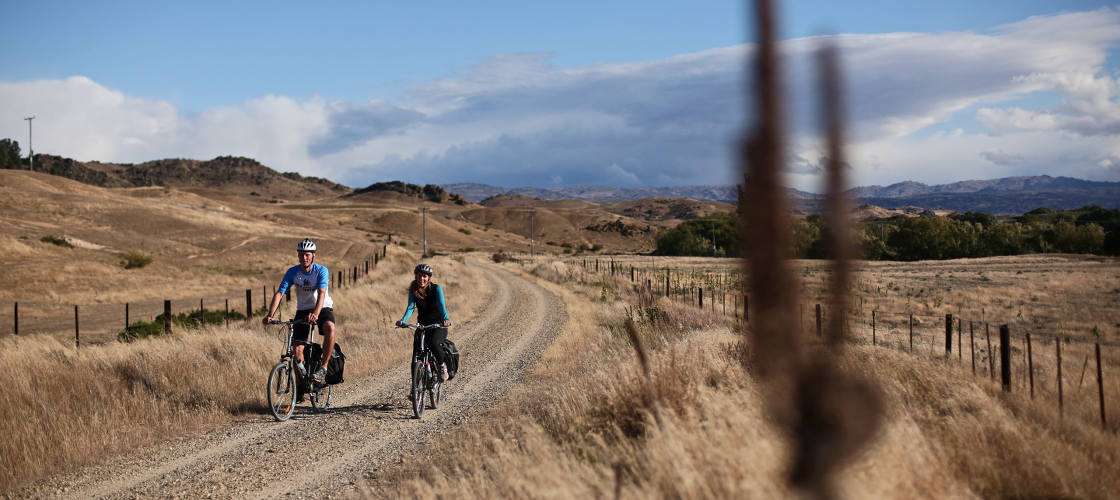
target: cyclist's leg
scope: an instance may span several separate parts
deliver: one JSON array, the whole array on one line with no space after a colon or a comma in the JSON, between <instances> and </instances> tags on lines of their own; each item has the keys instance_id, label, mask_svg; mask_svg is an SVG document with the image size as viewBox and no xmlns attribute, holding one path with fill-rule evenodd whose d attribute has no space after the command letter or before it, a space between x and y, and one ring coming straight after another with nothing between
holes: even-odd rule
<instances>
[{"instance_id":1,"label":"cyclist's leg","mask_svg":"<svg viewBox=\"0 0 1120 500\"><path fill-rule=\"evenodd\" d=\"M428 335L426 341L428 347L432 352L438 364L444 364L447 360L447 356L442 347L442 343L447 337L448 332L447 328L437 328L428 330Z\"/></svg>"},{"instance_id":2,"label":"cyclist's leg","mask_svg":"<svg viewBox=\"0 0 1120 500\"><path fill-rule=\"evenodd\" d=\"M333 313L333 309L323 309L317 321L323 339L322 342L323 353L322 360L322 367L326 369L335 343L336 335L336 328Z\"/></svg>"},{"instance_id":3,"label":"cyclist's leg","mask_svg":"<svg viewBox=\"0 0 1120 500\"><path fill-rule=\"evenodd\" d=\"M305 345L301 342L307 342L310 326L305 324L297 324L293 326L293 336L294 356L296 360L302 363L305 361L303 354ZM306 320L312 310L298 310L293 320Z\"/></svg>"}]
</instances>

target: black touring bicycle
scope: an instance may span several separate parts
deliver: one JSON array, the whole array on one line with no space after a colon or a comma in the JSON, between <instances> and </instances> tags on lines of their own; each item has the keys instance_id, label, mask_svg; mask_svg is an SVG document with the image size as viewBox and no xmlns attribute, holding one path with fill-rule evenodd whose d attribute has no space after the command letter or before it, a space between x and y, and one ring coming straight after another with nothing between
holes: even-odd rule
<instances>
[{"instance_id":1,"label":"black touring bicycle","mask_svg":"<svg viewBox=\"0 0 1120 500\"><path fill-rule=\"evenodd\" d=\"M303 401L304 396L309 399L313 412L317 413L325 411L330 408L332 402L333 384L342 382L343 366L345 357L336 342L327 371L326 383L319 383L312 381L309 373L299 373L294 355L293 337L295 325L309 325L309 332L307 341L294 341L305 346L304 351L305 365L307 371L321 363L322 347L314 342L316 325L303 320L275 321L268 323L274 325L284 325L279 334L285 347L279 362L273 366L268 378L267 397L270 410L273 416L279 421L287 420L294 412L296 404Z\"/></svg>"}]
</instances>

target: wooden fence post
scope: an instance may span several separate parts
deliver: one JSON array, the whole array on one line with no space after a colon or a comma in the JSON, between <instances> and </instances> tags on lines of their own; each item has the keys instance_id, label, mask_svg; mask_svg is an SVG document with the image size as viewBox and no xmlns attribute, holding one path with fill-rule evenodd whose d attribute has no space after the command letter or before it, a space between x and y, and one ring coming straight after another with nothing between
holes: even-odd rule
<instances>
[{"instance_id":1,"label":"wooden fence post","mask_svg":"<svg viewBox=\"0 0 1120 500\"><path fill-rule=\"evenodd\" d=\"M1001 381L1004 392L1011 392L1011 373L1010 350L1010 337L1009 324L1000 325L1000 347L1001 369Z\"/></svg>"},{"instance_id":2,"label":"wooden fence post","mask_svg":"<svg viewBox=\"0 0 1120 500\"><path fill-rule=\"evenodd\" d=\"M989 364L989 373L990 379L994 381L994 357L992 351L990 337L990 331L989 324L985 322L985 332L987 344L987 352Z\"/></svg>"},{"instance_id":3,"label":"wooden fence post","mask_svg":"<svg viewBox=\"0 0 1120 500\"><path fill-rule=\"evenodd\" d=\"M19 336L19 313L18 302L14 302L13 330L13 334Z\"/></svg>"},{"instance_id":4,"label":"wooden fence post","mask_svg":"<svg viewBox=\"0 0 1120 500\"><path fill-rule=\"evenodd\" d=\"M252 317L252 308L251 289L246 289L245 293L246 299L246 317L247 319Z\"/></svg>"},{"instance_id":5,"label":"wooden fence post","mask_svg":"<svg viewBox=\"0 0 1120 500\"><path fill-rule=\"evenodd\" d=\"M1056 340L1057 370L1057 384L1060 416L1065 414L1064 413L1063 388L1062 373L1061 340L1060 335Z\"/></svg>"},{"instance_id":6,"label":"wooden fence post","mask_svg":"<svg viewBox=\"0 0 1120 500\"><path fill-rule=\"evenodd\" d=\"M171 321L171 300L164 300L164 334L171 334L172 330Z\"/></svg>"},{"instance_id":7,"label":"wooden fence post","mask_svg":"<svg viewBox=\"0 0 1120 500\"><path fill-rule=\"evenodd\" d=\"M229 300L227 297L225 300L225 322L227 329L229 325Z\"/></svg>"},{"instance_id":8,"label":"wooden fence post","mask_svg":"<svg viewBox=\"0 0 1120 500\"><path fill-rule=\"evenodd\" d=\"M79 320L79 306L74 304L74 316L75 338L75 347L78 348L80 347ZM1099 353L1099 347L1097 352ZM1098 358L1099 360L1099 354Z\"/></svg>"},{"instance_id":9,"label":"wooden fence post","mask_svg":"<svg viewBox=\"0 0 1120 500\"><path fill-rule=\"evenodd\" d=\"M744 321L749 322L749 295L744 292L743 299L743 313Z\"/></svg>"},{"instance_id":10,"label":"wooden fence post","mask_svg":"<svg viewBox=\"0 0 1120 500\"><path fill-rule=\"evenodd\" d=\"M876 312L874 309L872 312L872 317L873 339L873 345L877 345L876 328Z\"/></svg>"},{"instance_id":11,"label":"wooden fence post","mask_svg":"<svg viewBox=\"0 0 1120 500\"><path fill-rule=\"evenodd\" d=\"M128 332L130 322L129 313L129 303L125 302L125 332Z\"/></svg>"},{"instance_id":12,"label":"wooden fence post","mask_svg":"<svg viewBox=\"0 0 1120 500\"><path fill-rule=\"evenodd\" d=\"M1029 333L1026 336L1027 349L1028 363L1028 377L1029 383L1031 400L1034 398L1033 366L1033 358L1031 337Z\"/></svg>"},{"instance_id":13,"label":"wooden fence post","mask_svg":"<svg viewBox=\"0 0 1120 500\"><path fill-rule=\"evenodd\" d=\"M970 349L971 353L972 373L974 376L976 373L975 351L974 332L974 323L970 319Z\"/></svg>"},{"instance_id":14,"label":"wooden fence post","mask_svg":"<svg viewBox=\"0 0 1120 500\"><path fill-rule=\"evenodd\" d=\"M822 315L821 306L819 303L815 305L816 332L817 336L820 337L822 336Z\"/></svg>"},{"instance_id":15,"label":"wooden fence post","mask_svg":"<svg viewBox=\"0 0 1120 500\"><path fill-rule=\"evenodd\" d=\"M698 308L702 310L703 308L703 289L702 287L698 287Z\"/></svg>"},{"instance_id":16,"label":"wooden fence post","mask_svg":"<svg viewBox=\"0 0 1120 500\"><path fill-rule=\"evenodd\" d=\"M667 297L671 297L670 292L670 272L668 268L666 268L665 281L665 296Z\"/></svg>"},{"instance_id":17,"label":"wooden fence post","mask_svg":"<svg viewBox=\"0 0 1120 500\"><path fill-rule=\"evenodd\" d=\"M951 354L952 348L952 329L953 319L952 314L945 314L945 353L947 358Z\"/></svg>"},{"instance_id":18,"label":"wooden fence post","mask_svg":"<svg viewBox=\"0 0 1120 500\"><path fill-rule=\"evenodd\" d=\"M1098 389L1099 397L1100 417L1102 428L1107 429L1107 423L1105 405L1105 396L1103 384L1103 374L1101 360L1101 355L1100 342L1095 342L1095 351L1097 367L1097 371Z\"/></svg>"},{"instance_id":19,"label":"wooden fence post","mask_svg":"<svg viewBox=\"0 0 1120 500\"><path fill-rule=\"evenodd\" d=\"M962 335L962 321L959 317L957 320L957 332L958 340L957 338L958 352L958 360L963 362L963 345L961 337Z\"/></svg>"}]
</instances>

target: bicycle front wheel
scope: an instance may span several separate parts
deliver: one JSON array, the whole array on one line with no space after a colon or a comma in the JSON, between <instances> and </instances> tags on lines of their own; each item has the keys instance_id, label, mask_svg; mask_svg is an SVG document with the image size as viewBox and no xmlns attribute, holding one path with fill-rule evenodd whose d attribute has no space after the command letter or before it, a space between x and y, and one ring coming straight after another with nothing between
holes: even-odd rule
<instances>
[{"instance_id":1,"label":"bicycle front wheel","mask_svg":"<svg viewBox=\"0 0 1120 500\"><path fill-rule=\"evenodd\" d=\"M414 361L412 369L412 377L411 396L412 408L417 419L421 418L425 408L424 401L425 380L424 365L422 361Z\"/></svg>"},{"instance_id":2,"label":"bicycle front wheel","mask_svg":"<svg viewBox=\"0 0 1120 500\"><path fill-rule=\"evenodd\" d=\"M267 398L271 413L279 421L287 420L294 411L296 395L296 388L295 377L289 362L282 361L273 366L268 379L267 390Z\"/></svg>"},{"instance_id":3,"label":"bicycle front wheel","mask_svg":"<svg viewBox=\"0 0 1120 500\"><path fill-rule=\"evenodd\" d=\"M330 407L332 399L333 387L332 385L327 385L314 390L309 394L313 410L316 413L324 412Z\"/></svg>"},{"instance_id":4,"label":"bicycle front wheel","mask_svg":"<svg viewBox=\"0 0 1120 500\"><path fill-rule=\"evenodd\" d=\"M433 382L432 387L429 387L428 390L429 397L432 409L438 409L441 397L442 382L437 379Z\"/></svg>"}]
</instances>

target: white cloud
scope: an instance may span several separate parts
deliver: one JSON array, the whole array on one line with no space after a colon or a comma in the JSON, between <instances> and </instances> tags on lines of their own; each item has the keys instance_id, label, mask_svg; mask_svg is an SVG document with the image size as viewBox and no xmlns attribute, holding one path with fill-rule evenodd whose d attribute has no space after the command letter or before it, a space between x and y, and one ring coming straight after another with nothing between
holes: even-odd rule
<instances>
[{"instance_id":1,"label":"white cloud","mask_svg":"<svg viewBox=\"0 0 1120 500\"><path fill-rule=\"evenodd\" d=\"M751 102L744 100L743 64L752 48L746 45L720 48L655 61L562 68L551 66L548 53L499 55L448 77L409 88L404 100L351 103L268 95L239 104L185 115L168 101L134 98L84 78L0 84L0 107L13 117L0 124L0 136L25 140L26 123L16 118L35 114L36 150L86 160L137 162L166 157L208 158L227 154L251 156L276 169L330 178L354 186L395 179L421 183L471 181L507 186L605 183L656 185L725 183L737 179L735 146L744 131ZM980 177L1042 173L1117 180L1120 80L1109 75L1108 52L1120 39L1120 9L1106 8L1096 11L1036 17L981 33L845 35L829 37L839 45L847 85L853 183L888 183L909 179L930 183ZM789 103L790 156L794 182L802 189L816 189L820 148L815 139L816 106L813 55L820 38L783 42ZM1057 94L1061 101L1047 110L1027 101L1036 91ZM979 124L987 133L973 133Z\"/></svg>"}]
</instances>

